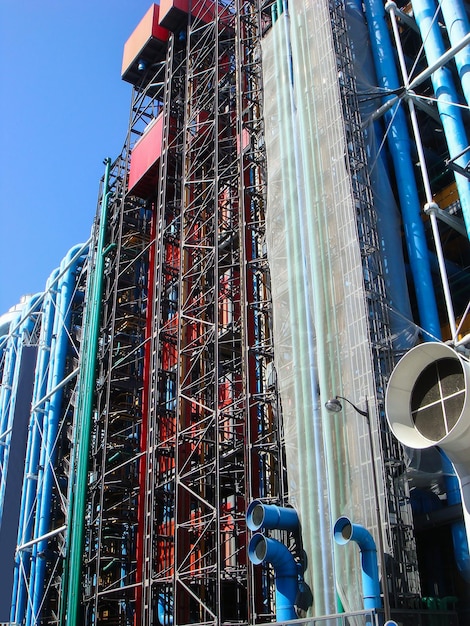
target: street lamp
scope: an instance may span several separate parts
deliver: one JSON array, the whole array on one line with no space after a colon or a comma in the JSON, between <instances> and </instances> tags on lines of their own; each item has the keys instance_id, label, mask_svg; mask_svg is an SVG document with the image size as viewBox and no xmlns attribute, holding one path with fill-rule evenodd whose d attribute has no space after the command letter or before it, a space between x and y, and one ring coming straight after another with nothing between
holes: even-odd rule
<instances>
[{"instance_id":1,"label":"street lamp","mask_svg":"<svg viewBox=\"0 0 470 626\"><path fill-rule=\"evenodd\" d=\"M360 409L347 398L338 395L324 403L326 408L329 412L338 413L343 409L340 400L347 402L360 415L366 418L370 450L372 470L375 502L376 520L378 531L378 538L379 560L382 572L382 587L384 603L384 615L386 624L390 619L390 608L387 585L387 577L383 539L379 495L378 482L375 462L375 458L368 400L366 396L366 407L364 411Z\"/></svg>"}]
</instances>

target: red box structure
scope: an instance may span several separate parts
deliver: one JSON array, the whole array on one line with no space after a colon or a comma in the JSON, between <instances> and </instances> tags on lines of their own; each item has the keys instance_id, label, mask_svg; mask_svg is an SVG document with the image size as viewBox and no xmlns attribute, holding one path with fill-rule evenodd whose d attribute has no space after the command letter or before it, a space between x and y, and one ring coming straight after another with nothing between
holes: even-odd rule
<instances>
[{"instance_id":1,"label":"red box structure","mask_svg":"<svg viewBox=\"0 0 470 626\"><path fill-rule=\"evenodd\" d=\"M164 59L166 54L167 44L169 37L169 31L160 25L160 7L154 3L147 12L125 44L124 48L121 75L122 79L133 84L138 83L142 75L142 70L138 69L140 64L148 65Z\"/></svg>"},{"instance_id":2,"label":"red box structure","mask_svg":"<svg viewBox=\"0 0 470 626\"><path fill-rule=\"evenodd\" d=\"M161 156L163 133L163 111L149 126L141 137L136 143L132 151L130 165L128 188L131 194L146 199L150 197L155 191L158 177L159 160Z\"/></svg>"},{"instance_id":3,"label":"red box structure","mask_svg":"<svg viewBox=\"0 0 470 626\"><path fill-rule=\"evenodd\" d=\"M189 0L161 0L160 5L160 25L174 32L188 23L189 5ZM216 6L220 16L222 16L224 12L229 10L212 0L191 0L191 16L194 18L206 23L212 20L216 12Z\"/></svg>"}]
</instances>

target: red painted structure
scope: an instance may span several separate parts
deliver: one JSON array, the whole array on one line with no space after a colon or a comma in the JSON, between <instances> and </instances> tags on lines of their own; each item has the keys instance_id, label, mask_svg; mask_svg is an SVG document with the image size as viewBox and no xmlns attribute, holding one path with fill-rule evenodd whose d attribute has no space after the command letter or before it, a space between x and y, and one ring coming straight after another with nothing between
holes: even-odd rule
<instances>
[{"instance_id":1,"label":"red painted structure","mask_svg":"<svg viewBox=\"0 0 470 626\"><path fill-rule=\"evenodd\" d=\"M216 14L214 8L217 4L212 0L161 0L160 7L160 25L174 32L187 25L191 5L191 15L193 19L199 20L205 23L211 22ZM218 7L219 17L223 19L224 17L229 15L229 9L219 4Z\"/></svg>"},{"instance_id":2,"label":"red painted structure","mask_svg":"<svg viewBox=\"0 0 470 626\"><path fill-rule=\"evenodd\" d=\"M125 44L124 49L121 74L122 79L133 84L137 84L141 79L146 68L157 61L165 59L169 34L168 30L160 25L160 7L154 3L147 12Z\"/></svg>"}]
</instances>

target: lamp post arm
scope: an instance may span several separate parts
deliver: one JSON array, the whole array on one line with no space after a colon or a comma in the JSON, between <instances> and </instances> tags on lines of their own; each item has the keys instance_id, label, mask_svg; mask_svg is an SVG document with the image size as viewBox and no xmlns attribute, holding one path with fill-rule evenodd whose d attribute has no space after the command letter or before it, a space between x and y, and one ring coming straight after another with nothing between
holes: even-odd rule
<instances>
[{"instance_id":1,"label":"lamp post arm","mask_svg":"<svg viewBox=\"0 0 470 626\"><path fill-rule=\"evenodd\" d=\"M369 414L369 408L368 399L366 396L366 410L362 410L357 407L354 403L347 398L339 395L335 395L336 399L340 399L345 401L350 405L351 405L356 412L361 415L367 418L368 422L370 417Z\"/></svg>"}]
</instances>

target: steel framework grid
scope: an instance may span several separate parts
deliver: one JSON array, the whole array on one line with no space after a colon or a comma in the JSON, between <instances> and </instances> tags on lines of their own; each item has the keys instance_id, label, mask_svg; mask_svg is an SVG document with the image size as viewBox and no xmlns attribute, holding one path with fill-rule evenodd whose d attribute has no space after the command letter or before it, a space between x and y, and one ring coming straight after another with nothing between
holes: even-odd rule
<instances>
[{"instance_id":1,"label":"steel framework grid","mask_svg":"<svg viewBox=\"0 0 470 626\"><path fill-rule=\"evenodd\" d=\"M139 199L124 196L128 165L126 150L111 168L109 188L101 191L110 197L105 248L96 252L105 256L103 301L101 315L97 364L86 505L83 587L84 623L133 624L137 576L136 551L138 524L138 512L140 441L142 416L143 372L146 321L148 256L150 233L151 213Z\"/></svg>"},{"instance_id":2,"label":"steel framework grid","mask_svg":"<svg viewBox=\"0 0 470 626\"><path fill-rule=\"evenodd\" d=\"M238 621L243 623L263 612L260 593L256 608L246 553L245 509L253 494L279 500L282 493L275 384L268 388L271 357L269 283L262 234L265 187L262 139L260 65L258 50L262 19L256 3L225 4L218 15L208 22L196 17L187 27L184 52L172 37L167 62L173 68L165 80L165 127L157 203L157 220L154 320L147 465L146 563L150 565L144 585L143 623L156 623L159 610L176 615L177 623Z\"/></svg>"}]
</instances>

